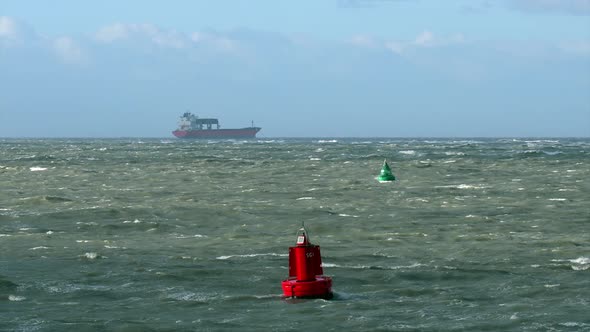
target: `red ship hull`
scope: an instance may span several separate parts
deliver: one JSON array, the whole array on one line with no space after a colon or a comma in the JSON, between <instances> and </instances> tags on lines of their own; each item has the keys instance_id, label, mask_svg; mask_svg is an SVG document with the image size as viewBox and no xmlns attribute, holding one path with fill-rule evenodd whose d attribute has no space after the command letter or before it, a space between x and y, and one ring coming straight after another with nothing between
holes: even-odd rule
<instances>
[{"instance_id":1,"label":"red ship hull","mask_svg":"<svg viewBox=\"0 0 590 332\"><path fill-rule=\"evenodd\" d=\"M194 139L234 139L255 138L257 133L262 128L256 127L248 127L250 128L232 129L225 129L183 130L176 130L172 132L174 136L179 138Z\"/></svg>"}]
</instances>

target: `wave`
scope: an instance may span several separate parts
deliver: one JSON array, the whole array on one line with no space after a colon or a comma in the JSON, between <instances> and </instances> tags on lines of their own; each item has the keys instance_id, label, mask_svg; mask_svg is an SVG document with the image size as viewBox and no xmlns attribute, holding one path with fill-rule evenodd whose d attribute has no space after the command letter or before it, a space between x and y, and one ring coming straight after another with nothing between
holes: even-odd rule
<instances>
[{"instance_id":1,"label":"wave","mask_svg":"<svg viewBox=\"0 0 590 332\"><path fill-rule=\"evenodd\" d=\"M233 255L219 256L215 259L221 260L225 260L235 258L248 258L266 256L289 257L288 256L288 254L267 253L266 253L262 253L264 254L253 254Z\"/></svg>"},{"instance_id":2,"label":"wave","mask_svg":"<svg viewBox=\"0 0 590 332\"><path fill-rule=\"evenodd\" d=\"M439 186L435 186L435 188L445 188L464 189L485 189L490 187L483 185L475 185L463 184L459 184L457 185L449 185Z\"/></svg>"},{"instance_id":3,"label":"wave","mask_svg":"<svg viewBox=\"0 0 590 332\"><path fill-rule=\"evenodd\" d=\"M322 267L327 268L334 268L353 269L357 269L366 270L364 269L373 270L393 270L412 269L420 267L427 266L427 265L419 263L415 263L410 265L390 266L370 265L342 265L330 263L326 263L322 263Z\"/></svg>"},{"instance_id":4,"label":"wave","mask_svg":"<svg viewBox=\"0 0 590 332\"><path fill-rule=\"evenodd\" d=\"M82 255L78 256L89 260L93 260L106 258L106 257L99 254L95 252L87 252Z\"/></svg>"},{"instance_id":5,"label":"wave","mask_svg":"<svg viewBox=\"0 0 590 332\"><path fill-rule=\"evenodd\" d=\"M45 246L39 246L35 247L29 248L29 250L42 250L49 249L49 247Z\"/></svg>"},{"instance_id":6,"label":"wave","mask_svg":"<svg viewBox=\"0 0 590 332\"><path fill-rule=\"evenodd\" d=\"M558 268L559 267L565 268L566 267L576 271L582 271L590 269L590 258L582 256L574 259L555 259L551 260L552 262L559 263L566 263L564 264L557 264Z\"/></svg>"},{"instance_id":7,"label":"wave","mask_svg":"<svg viewBox=\"0 0 590 332\"><path fill-rule=\"evenodd\" d=\"M512 154L521 155L527 157L548 156L555 156L564 154L564 152L560 150L555 151L551 151L538 149L531 149L527 150L511 150L510 153Z\"/></svg>"},{"instance_id":8,"label":"wave","mask_svg":"<svg viewBox=\"0 0 590 332\"><path fill-rule=\"evenodd\" d=\"M43 195L41 196L33 196L20 198L21 202L29 203L35 205L46 203L57 203L70 202L74 201L72 199L60 196Z\"/></svg>"},{"instance_id":9,"label":"wave","mask_svg":"<svg viewBox=\"0 0 590 332\"><path fill-rule=\"evenodd\" d=\"M182 291L178 292L170 293L165 296L168 299L179 301L195 302L199 303L203 303L203 304L211 302L213 300L219 299L219 295L215 294L197 293L190 291Z\"/></svg>"},{"instance_id":10,"label":"wave","mask_svg":"<svg viewBox=\"0 0 590 332\"><path fill-rule=\"evenodd\" d=\"M575 270L579 271L582 270L588 270L590 267L590 258L586 257L580 257L575 259L569 260L572 264L573 262L572 269Z\"/></svg>"},{"instance_id":11,"label":"wave","mask_svg":"<svg viewBox=\"0 0 590 332\"><path fill-rule=\"evenodd\" d=\"M58 159L57 158L51 155L27 155L29 156L25 156L17 157L13 160L15 161L55 161Z\"/></svg>"},{"instance_id":12,"label":"wave","mask_svg":"<svg viewBox=\"0 0 590 332\"><path fill-rule=\"evenodd\" d=\"M414 150L401 150L403 151L398 151L399 154L408 155L416 155L416 151Z\"/></svg>"},{"instance_id":13,"label":"wave","mask_svg":"<svg viewBox=\"0 0 590 332\"><path fill-rule=\"evenodd\" d=\"M11 281L0 275L0 299L4 296L9 292L16 290L18 285L15 283Z\"/></svg>"}]
</instances>

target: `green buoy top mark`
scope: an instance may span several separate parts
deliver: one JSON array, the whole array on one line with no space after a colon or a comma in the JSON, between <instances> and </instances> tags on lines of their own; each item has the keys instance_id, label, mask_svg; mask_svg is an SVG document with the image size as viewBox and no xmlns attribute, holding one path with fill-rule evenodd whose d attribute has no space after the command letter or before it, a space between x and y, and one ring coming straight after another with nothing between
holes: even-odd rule
<instances>
[{"instance_id":1,"label":"green buoy top mark","mask_svg":"<svg viewBox=\"0 0 590 332\"><path fill-rule=\"evenodd\" d=\"M383 183L384 182L391 182L396 180L396 179L391 170L385 159L380 173L380 174L377 178L378 181Z\"/></svg>"}]
</instances>

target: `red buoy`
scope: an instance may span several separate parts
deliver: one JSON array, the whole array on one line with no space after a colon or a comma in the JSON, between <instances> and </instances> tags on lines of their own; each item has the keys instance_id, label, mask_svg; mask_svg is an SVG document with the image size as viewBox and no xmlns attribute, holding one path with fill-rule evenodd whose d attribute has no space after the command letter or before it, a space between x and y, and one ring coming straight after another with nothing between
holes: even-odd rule
<instances>
[{"instance_id":1,"label":"red buoy","mask_svg":"<svg viewBox=\"0 0 590 332\"><path fill-rule=\"evenodd\" d=\"M328 299L332 297L332 277L324 276L321 263L320 246L309 243L309 238L307 232L303 226L298 230L297 237L296 247L289 247L289 278L282 281L282 286L284 297L309 298L323 298Z\"/></svg>"}]
</instances>

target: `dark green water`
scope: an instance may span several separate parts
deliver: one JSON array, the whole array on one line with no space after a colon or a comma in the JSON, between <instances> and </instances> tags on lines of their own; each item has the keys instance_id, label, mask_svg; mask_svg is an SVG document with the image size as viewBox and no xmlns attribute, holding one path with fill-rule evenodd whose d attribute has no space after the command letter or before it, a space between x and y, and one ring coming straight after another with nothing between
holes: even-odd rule
<instances>
[{"instance_id":1,"label":"dark green water","mask_svg":"<svg viewBox=\"0 0 590 332\"><path fill-rule=\"evenodd\" d=\"M0 331L513 331L590 331L590 139L374 139L222 141L215 142L156 139L85 140L79 139L48 140L0 139ZM325 273L333 277L334 300L282 300L281 282L287 275L288 247L295 243L295 233L304 220L313 242L321 246ZM375 180L386 157L399 181L382 184Z\"/></svg>"}]
</instances>

